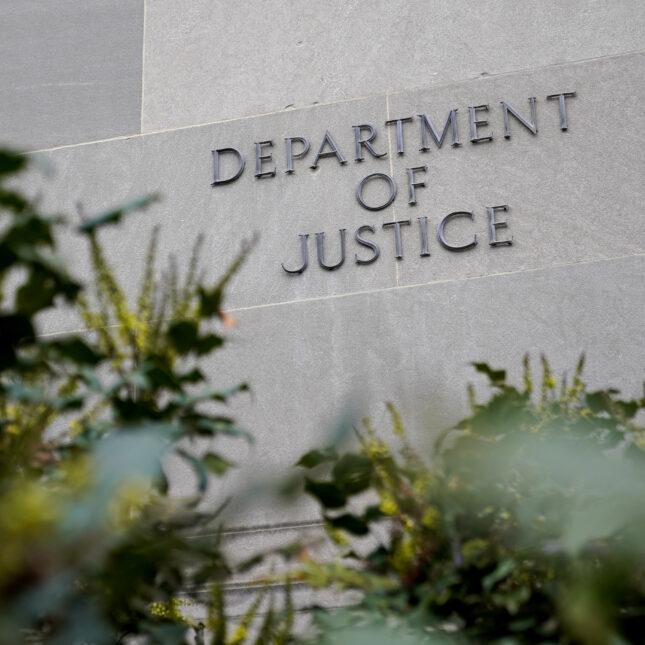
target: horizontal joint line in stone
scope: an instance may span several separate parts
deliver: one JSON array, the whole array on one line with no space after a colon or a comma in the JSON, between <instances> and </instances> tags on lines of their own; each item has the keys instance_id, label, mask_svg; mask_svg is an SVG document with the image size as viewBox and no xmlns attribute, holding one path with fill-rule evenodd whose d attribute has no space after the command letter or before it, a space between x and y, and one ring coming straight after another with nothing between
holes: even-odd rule
<instances>
[{"instance_id":1,"label":"horizontal joint line in stone","mask_svg":"<svg viewBox=\"0 0 645 645\"><path fill-rule=\"evenodd\" d=\"M253 533L278 532L288 530L307 528L315 528L323 526L323 522L316 520L302 520L304 521L292 522L234 527L222 531L220 535L225 536L243 535ZM206 531L189 536L195 538L206 537L210 535L218 535L218 531Z\"/></svg>"},{"instance_id":2,"label":"horizontal joint line in stone","mask_svg":"<svg viewBox=\"0 0 645 645\"><path fill-rule=\"evenodd\" d=\"M465 83L529 73L542 70L553 69L603 60L630 56L645 53L645 48L618 53L551 64L533 68L526 68L490 74L484 77L479 76L430 85L426 85L345 99L323 103L318 103L292 108L207 122L145 132L140 132L104 139L67 144L44 149L30 150L24 154L32 154L48 152L115 141L120 141L214 125L271 116L288 112L293 112L378 98L383 98L408 92L413 92L423 89L435 89L461 85Z\"/></svg>"},{"instance_id":3,"label":"horizontal joint line in stone","mask_svg":"<svg viewBox=\"0 0 645 645\"><path fill-rule=\"evenodd\" d=\"M437 285L496 278L533 273L543 272L578 266L585 266L634 258L645 257L645 252L612 257L557 264L549 266L495 273L477 276L470 276L459 278L451 278L412 284L380 288L368 290L284 301L226 309L227 313L236 313L266 308L337 299L370 294L393 292L399 290L425 287ZM55 331L37 335L38 338L47 338L78 333L90 333L98 330L94 329L81 328ZM112 329L119 326L115 324L107 327Z\"/></svg>"},{"instance_id":4,"label":"horizontal joint line in stone","mask_svg":"<svg viewBox=\"0 0 645 645\"><path fill-rule=\"evenodd\" d=\"M495 273L477 276L470 276L458 278L451 278L406 285L394 286L361 291L307 298L234 308L228 309L229 313L236 313L272 307L330 300L362 295L390 292L401 290L476 280L490 279L509 276L550 271L579 266L584 266L639 257L645 257L645 253L636 253L628 255L567 263L555 264L550 266Z\"/></svg>"}]
</instances>

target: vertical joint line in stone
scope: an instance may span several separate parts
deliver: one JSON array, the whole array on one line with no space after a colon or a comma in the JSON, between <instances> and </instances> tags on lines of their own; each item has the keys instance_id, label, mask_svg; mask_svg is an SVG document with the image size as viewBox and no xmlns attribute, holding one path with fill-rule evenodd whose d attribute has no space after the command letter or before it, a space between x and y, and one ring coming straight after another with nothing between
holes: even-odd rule
<instances>
[{"instance_id":1,"label":"vertical joint line in stone","mask_svg":"<svg viewBox=\"0 0 645 645\"><path fill-rule=\"evenodd\" d=\"M393 159L393 149L391 132L391 128L387 128L388 144L389 168L391 178L394 176ZM391 118L390 111L389 92L385 94L386 101L386 119L388 122ZM399 277L398 262L396 258L394 259L395 279L395 285L399 287ZM396 222L396 208L394 202L392 205L392 221Z\"/></svg>"},{"instance_id":2,"label":"vertical joint line in stone","mask_svg":"<svg viewBox=\"0 0 645 645\"><path fill-rule=\"evenodd\" d=\"M143 14L142 37L141 64L142 62L141 73L141 94L140 117L140 133L143 133L144 109L145 74L145 59L146 37L146 27L147 5L147 0L142 0L143 4Z\"/></svg>"}]
</instances>

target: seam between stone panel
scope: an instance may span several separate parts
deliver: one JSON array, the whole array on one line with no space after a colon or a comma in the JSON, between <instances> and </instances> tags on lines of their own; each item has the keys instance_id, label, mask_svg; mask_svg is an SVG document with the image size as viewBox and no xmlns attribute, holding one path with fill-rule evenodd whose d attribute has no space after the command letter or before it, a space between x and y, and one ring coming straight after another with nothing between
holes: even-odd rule
<instances>
[{"instance_id":1,"label":"seam between stone panel","mask_svg":"<svg viewBox=\"0 0 645 645\"><path fill-rule=\"evenodd\" d=\"M324 526L324 521L312 519L310 520L304 520L278 523L256 524L253 525L232 527L221 532L222 537L231 538L257 533L276 532L295 530L300 530L314 528L319 528ZM190 538L196 538L207 537L213 535L220 535L220 532L212 530L197 532L188 536Z\"/></svg>"},{"instance_id":2,"label":"seam between stone panel","mask_svg":"<svg viewBox=\"0 0 645 645\"><path fill-rule=\"evenodd\" d=\"M222 531L221 534L224 538L237 535L247 535L252 533L277 532L291 530L297 530L309 528L317 528L325 526L323 521L313 520L303 520L295 522L289 522L273 524L262 524L246 526L233 527ZM216 535L216 532L198 534L200 536L211 534Z\"/></svg>"},{"instance_id":3,"label":"seam between stone panel","mask_svg":"<svg viewBox=\"0 0 645 645\"><path fill-rule=\"evenodd\" d=\"M455 85L461 85L466 82L481 81L535 72L545 70L561 68L575 65L579 65L609 59L620 58L645 53L645 49L638 49L624 52L574 60L548 64L529 68L521 68L500 72L448 81L441 83L430 85L423 85L397 90L390 91L390 95L394 95L428 89L443 88Z\"/></svg>"},{"instance_id":4,"label":"seam between stone panel","mask_svg":"<svg viewBox=\"0 0 645 645\"><path fill-rule=\"evenodd\" d=\"M393 156L391 129L391 128L387 128L388 144L388 157L390 173L390 177L394 177ZM400 286L398 263L398 259L394 257L395 286ZM385 96L386 102L386 120L390 121L390 106L389 95L387 92ZM393 201L392 208L392 222L396 222L396 206Z\"/></svg>"},{"instance_id":5,"label":"seam between stone panel","mask_svg":"<svg viewBox=\"0 0 645 645\"><path fill-rule=\"evenodd\" d=\"M489 279L534 273L544 272L579 266L584 266L624 260L634 258L645 257L645 253L636 253L627 255L567 263L554 264L550 266L495 273L477 276L470 276L459 278L452 278L418 283L337 294L255 305L225 309L229 314L281 306L323 301L338 299L356 296L381 293L439 285ZM93 329L81 328L77 329L61 330L43 334L38 334L37 338L46 338L75 333L86 333L97 331L97 327ZM119 325L110 325L110 329Z\"/></svg>"},{"instance_id":6,"label":"seam between stone panel","mask_svg":"<svg viewBox=\"0 0 645 645\"><path fill-rule=\"evenodd\" d=\"M139 133L143 135L144 105L145 83L145 65L146 59L145 55L146 43L146 28L147 6L147 0L143 0L143 14L142 41L141 60L142 64L141 71L141 94L140 117L140 128Z\"/></svg>"},{"instance_id":7,"label":"seam between stone panel","mask_svg":"<svg viewBox=\"0 0 645 645\"><path fill-rule=\"evenodd\" d=\"M369 95L324 103L320 103L293 108L280 110L206 122L144 132L98 140L88 141L42 149L32 150L23 153L28 154L51 152L59 150L124 140L180 131L250 119L265 117L292 112L337 105L382 97L388 94L377 93ZM475 77L468 78L431 85L418 86L389 92L390 96L427 89L431 90L453 86L461 85L468 82L479 81L521 74L582 64L609 59L616 59L645 53L645 48L616 54L608 54L602 56L535 67L514 70Z\"/></svg>"},{"instance_id":8,"label":"seam between stone panel","mask_svg":"<svg viewBox=\"0 0 645 645\"><path fill-rule=\"evenodd\" d=\"M470 276L459 278L452 278L398 286L379 288L375 289L294 300L227 309L227 312L234 313L258 309L309 302L315 302L376 293L390 292L400 290L471 281L550 271L579 266L583 266L623 260L639 257L645 257L645 253L638 253L628 255L584 261L556 264L546 267L539 267L514 271L494 273L478 276Z\"/></svg>"}]
</instances>

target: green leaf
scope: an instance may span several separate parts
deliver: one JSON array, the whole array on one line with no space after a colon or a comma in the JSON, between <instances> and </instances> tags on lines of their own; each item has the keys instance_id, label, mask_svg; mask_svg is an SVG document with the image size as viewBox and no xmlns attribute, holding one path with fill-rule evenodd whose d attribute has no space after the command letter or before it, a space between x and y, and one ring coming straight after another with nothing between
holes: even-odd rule
<instances>
[{"instance_id":1,"label":"green leaf","mask_svg":"<svg viewBox=\"0 0 645 645\"><path fill-rule=\"evenodd\" d=\"M3 208L19 213L25 210L28 206L28 202L17 192L5 190L4 188L0 188L0 204Z\"/></svg>"},{"instance_id":2,"label":"green leaf","mask_svg":"<svg viewBox=\"0 0 645 645\"><path fill-rule=\"evenodd\" d=\"M11 315L0 316L0 336L3 346L9 344L14 345L21 341L28 339L33 339L34 335L34 330L28 317L21 314L9 314Z\"/></svg>"},{"instance_id":3,"label":"green leaf","mask_svg":"<svg viewBox=\"0 0 645 645\"><path fill-rule=\"evenodd\" d=\"M496 370L491 368L487 363L477 362L473 362L472 365L477 372L485 374L489 379L493 385L499 385L504 383L506 379L506 370Z\"/></svg>"},{"instance_id":4,"label":"green leaf","mask_svg":"<svg viewBox=\"0 0 645 645\"><path fill-rule=\"evenodd\" d=\"M24 168L27 162L27 157L18 153L17 152L5 149L0 149L0 175L5 175L15 173Z\"/></svg>"},{"instance_id":5,"label":"green leaf","mask_svg":"<svg viewBox=\"0 0 645 645\"><path fill-rule=\"evenodd\" d=\"M223 344L223 338L215 334L209 334L199 338L196 344L195 348L198 355L202 355L207 354L216 348Z\"/></svg>"},{"instance_id":6,"label":"green leaf","mask_svg":"<svg viewBox=\"0 0 645 645\"><path fill-rule=\"evenodd\" d=\"M346 503L347 499L345 494L339 487L332 483L324 482L317 482L306 478L305 483L305 490L310 494L319 500L320 503L326 508L342 508Z\"/></svg>"},{"instance_id":7,"label":"green leaf","mask_svg":"<svg viewBox=\"0 0 645 645\"><path fill-rule=\"evenodd\" d=\"M0 245L0 272L4 271L13 264L17 261L17 256L15 252L10 245L3 241Z\"/></svg>"},{"instance_id":8,"label":"green leaf","mask_svg":"<svg viewBox=\"0 0 645 645\"><path fill-rule=\"evenodd\" d=\"M248 386L245 384L241 384L241 385L222 391L210 388L206 388L199 393L194 395L190 395L185 393L178 393L175 398L176 404L185 407L191 407L200 402L205 401L209 401L226 402L230 396L238 392L248 390Z\"/></svg>"},{"instance_id":9,"label":"green leaf","mask_svg":"<svg viewBox=\"0 0 645 645\"><path fill-rule=\"evenodd\" d=\"M595 391L597 392L587 393L585 399L586 404L594 413L605 412L610 412L610 398L605 391Z\"/></svg>"},{"instance_id":10,"label":"green leaf","mask_svg":"<svg viewBox=\"0 0 645 645\"><path fill-rule=\"evenodd\" d=\"M159 199L156 195L152 195L135 199L115 209L110 210L100 214L99 215L84 222L76 229L81 233L92 233L98 229L106 225L118 223L124 215L130 212L143 209Z\"/></svg>"},{"instance_id":11,"label":"green leaf","mask_svg":"<svg viewBox=\"0 0 645 645\"><path fill-rule=\"evenodd\" d=\"M246 572L252 569L261 563L264 559L263 554L257 554L237 565L236 570L237 572L242 573Z\"/></svg>"},{"instance_id":12,"label":"green leaf","mask_svg":"<svg viewBox=\"0 0 645 645\"><path fill-rule=\"evenodd\" d=\"M179 382L174 378L174 374L169 370L156 366L152 366L146 371L146 375L150 383L153 388L160 388L164 387L174 391L179 390L181 386Z\"/></svg>"},{"instance_id":13,"label":"green leaf","mask_svg":"<svg viewBox=\"0 0 645 645\"><path fill-rule=\"evenodd\" d=\"M14 219L14 224L7 234L5 241L13 247L18 255L25 261L32 261L37 260L40 256L40 245L51 246L53 241L51 229L52 225L57 220L52 220L47 218L31 215L26 216L22 215Z\"/></svg>"},{"instance_id":14,"label":"green leaf","mask_svg":"<svg viewBox=\"0 0 645 645\"><path fill-rule=\"evenodd\" d=\"M200 287L198 291L200 300L200 312L203 317L209 318L220 313L221 306L225 287L232 277L239 269L250 249L255 242L256 237L249 243L243 243L241 251L229 266L224 274L216 285L211 289Z\"/></svg>"},{"instance_id":15,"label":"green leaf","mask_svg":"<svg viewBox=\"0 0 645 645\"><path fill-rule=\"evenodd\" d=\"M55 409L60 411L73 410L78 410L83 406L84 400L84 396L72 396L70 397L56 397L48 400L48 403Z\"/></svg>"},{"instance_id":16,"label":"green leaf","mask_svg":"<svg viewBox=\"0 0 645 645\"><path fill-rule=\"evenodd\" d=\"M136 370L126 375L123 380L125 382L133 385L144 390L149 389L151 385L150 381L147 375L147 365L142 365Z\"/></svg>"},{"instance_id":17,"label":"green leaf","mask_svg":"<svg viewBox=\"0 0 645 645\"><path fill-rule=\"evenodd\" d=\"M78 338L73 338L66 340L56 341L51 344L62 356L71 360L79 364L97 365L104 357L83 341Z\"/></svg>"},{"instance_id":18,"label":"green leaf","mask_svg":"<svg viewBox=\"0 0 645 645\"><path fill-rule=\"evenodd\" d=\"M344 530L355 535L366 535L369 531L368 525L360 518L355 515L347 513L337 517L333 517L325 516L325 520L335 528L343 529Z\"/></svg>"},{"instance_id":19,"label":"green leaf","mask_svg":"<svg viewBox=\"0 0 645 645\"><path fill-rule=\"evenodd\" d=\"M223 476L233 464L215 453L207 453L202 459L207 469L212 473L218 476Z\"/></svg>"},{"instance_id":20,"label":"green leaf","mask_svg":"<svg viewBox=\"0 0 645 645\"><path fill-rule=\"evenodd\" d=\"M35 386L29 386L19 381L13 383L7 387L7 392L9 397L14 400L35 403L40 403L47 400L45 394L44 388Z\"/></svg>"},{"instance_id":21,"label":"green leaf","mask_svg":"<svg viewBox=\"0 0 645 645\"><path fill-rule=\"evenodd\" d=\"M18 343L34 339L34 331L31 322L27 316L20 314L8 314L10 315L0 316L0 338L2 341L0 344L0 370L5 369L14 365L16 361L15 347Z\"/></svg>"},{"instance_id":22,"label":"green leaf","mask_svg":"<svg viewBox=\"0 0 645 645\"><path fill-rule=\"evenodd\" d=\"M303 468L311 469L323 463L337 459L337 453L334 447L328 447L321 450L317 449L312 450L303 455L295 465L305 467Z\"/></svg>"},{"instance_id":23,"label":"green leaf","mask_svg":"<svg viewBox=\"0 0 645 645\"><path fill-rule=\"evenodd\" d=\"M199 368L195 368L184 374L175 374L181 383L190 383L194 384L196 383L203 382L205 379L203 372Z\"/></svg>"},{"instance_id":24,"label":"green leaf","mask_svg":"<svg viewBox=\"0 0 645 645\"><path fill-rule=\"evenodd\" d=\"M51 276L42 271L36 270L31 272L28 281L19 288L17 293L16 300L17 308L28 315L32 315L53 305L54 299L58 292L57 285Z\"/></svg>"},{"instance_id":25,"label":"green leaf","mask_svg":"<svg viewBox=\"0 0 645 645\"><path fill-rule=\"evenodd\" d=\"M175 623L162 623L158 624L150 623L143 623L141 626L143 632L149 636L148 642L152 645L176 645L181 642L187 631L187 626Z\"/></svg>"},{"instance_id":26,"label":"green leaf","mask_svg":"<svg viewBox=\"0 0 645 645\"><path fill-rule=\"evenodd\" d=\"M496 584L504 579L517 568L517 563L511 559L505 559L500 562L494 571L483 578L482 585L486 591L490 591Z\"/></svg>"},{"instance_id":27,"label":"green leaf","mask_svg":"<svg viewBox=\"0 0 645 645\"><path fill-rule=\"evenodd\" d=\"M211 290L203 288L199 288L200 306L200 311L202 316L207 317L211 317L219 312L222 300L222 290L218 287Z\"/></svg>"},{"instance_id":28,"label":"green leaf","mask_svg":"<svg viewBox=\"0 0 645 645\"><path fill-rule=\"evenodd\" d=\"M363 520L367 523L380 520L388 516L381 510L379 505L369 505L366 509L363 515Z\"/></svg>"},{"instance_id":29,"label":"green leaf","mask_svg":"<svg viewBox=\"0 0 645 645\"><path fill-rule=\"evenodd\" d=\"M185 459L193 468L198 478L198 488L200 492L204 492L206 490L208 483L208 472L205 465L202 460L192 455L181 449L177 449L177 453Z\"/></svg>"},{"instance_id":30,"label":"green leaf","mask_svg":"<svg viewBox=\"0 0 645 645\"><path fill-rule=\"evenodd\" d=\"M94 370L87 367L84 367L79 370L79 374L89 389L99 393L103 393L103 387L98 379Z\"/></svg>"},{"instance_id":31,"label":"green leaf","mask_svg":"<svg viewBox=\"0 0 645 645\"><path fill-rule=\"evenodd\" d=\"M373 472L373 463L365 456L349 453L339 459L334 466L332 472L335 484L347 495L353 495L361 492L367 489L370 485Z\"/></svg>"},{"instance_id":32,"label":"green leaf","mask_svg":"<svg viewBox=\"0 0 645 645\"><path fill-rule=\"evenodd\" d=\"M197 343L198 333L197 324L193 322L182 320L171 325L168 331L168 335L173 345L180 354L184 354L194 349Z\"/></svg>"},{"instance_id":33,"label":"green leaf","mask_svg":"<svg viewBox=\"0 0 645 645\"><path fill-rule=\"evenodd\" d=\"M619 411L622 416L628 419L633 419L633 418L641 407L642 407L639 401L634 400L626 401L618 400L614 402L616 407Z\"/></svg>"}]
</instances>

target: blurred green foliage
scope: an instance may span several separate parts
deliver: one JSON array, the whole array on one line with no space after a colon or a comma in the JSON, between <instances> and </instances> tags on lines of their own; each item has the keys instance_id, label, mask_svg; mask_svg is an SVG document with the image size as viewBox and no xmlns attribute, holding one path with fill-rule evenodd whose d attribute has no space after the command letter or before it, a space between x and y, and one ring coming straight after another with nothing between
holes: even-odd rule
<instances>
[{"instance_id":1,"label":"blurred green foliage","mask_svg":"<svg viewBox=\"0 0 645 645\"><path fill-rule=\"evenodd\" d=\"M87 239L95 276L94 293L88 292L69 275L56 252L54 229L66 226L61 219L42 216L34 203L12 188L14 174L25 168L28 158L6 151L0 151L0 385L0 643L10 645L22 642L55 643L181 643L191 631L198 642L205 626L189 622L176 610L181 602L193 602L205 585L213 587L210 599L200 598L219 643L228 643L221 584L230 573L218 538L213 537L219 511L204 511L200 505L211 479L224 475L231 465L225 456L211 449L201 454L192 439L231 436L251 440L221 408L231 396L247 388L244 383L222 392L210 387L197 362L223 345L222 331L231 320L222 309L223 289L244 258L245 249L219 281L209 286L199 276L196 252L182 283L174 267L161 284L154 275L156 235L152 237L137 306L130 306L105 257L98 239L101 229L117 223L124 216L147 207L155 198L141 199L83 222L76 231ZM38 336L34 318L63 299L79 307L88 333ZM169 497L164 464L171 453L184 460L194 470L198 484L193 496L181 499ZM209 537L199 537L203 527L211 528ZM238 632L232 642L247 642ZM271 626L283 619L275 614Z\"/></svg>"},{"instance_id":2,"label":"blurred green foliage","mask_svg":"<svg viewBox=\"0 0 645 645\"><path fill-rule=\"evenodd\" d=\"M325 525L341 556L334 562L313 561L299 543L272 550L298 563L280 578L286 580L286 602L277 610L269 586L234 624L226 618L225 583L231 573L218 534L221 508L210 512L202 502L209 486L233 466L216 448L220 435L252 440L221 407L246 384L221 391L210 388L198 362L221 347L230 318L221 308L226 285L244 258L245 250L216 284L206 285L199 272L197 245L183 281L174 265L161 281L155 271L156 233L152 235L138 299L131 305L113 273L99 240L101 230L149 206L154 198L141 199L84 221L76 231L87 240L95 278L92 290L72 279L56 252L54 230L65 222L39 214L36 204L11 187L13 175L25 168L27 157L0 150L0 645L28 642L66 645L115 643L255 645L295 643L291 582L317 587L361 590L361 603L339 611L315 610L316 644L447 643L587 643L597 645L642 642L645 631L645 451L645 429L636 421L645 399L621 400L615 390L588 391L582 382L582 360L570 381L557 384L545 359L537 388L527 358L522 388L508 384L505 372L477 362L473 367L490 381L492 396L481 405L471 392L471 415L441 435L428 456L410 443L397 408L388 403L397 449L378 437L369 418L363 421L357 450L341 453L336 446L309 451L299 462L305 491L320 502ZM88 329L87 333L38 336L35 319L63 300L76 306ZM196 487L190 498L171 498L163 464L172 453L194 470ZM262 554L239 566L252 568L262 560ZM199 620L190 616L193 605L199 605Z\"/></svg>"},{"instance_id":3,"label":"blurred green foliage","mask_svg":"<svg viewBox=\"0 0 645 645\"><path fill-rule=\"evenodd\" d=\"M521 389L506 383L506 373L478 362L473 367L488 378L494 393L484 405L476 402L471 392L471 414L449 431L442 434L427 459L409 443L401 416L388 404L398 451L377 436L369 419L363 420L359 451L338 454L334 448L310 451L298 463L306 472L304 489L320 502L329 535L338 543L343 560L334 564L310 563L296 570L295 577L316 587L332 585L363 590L361 604L333 614L318 613L319 643L360 643L368 633L371 645L393 641L421 643L641 643L645 634L645 429L634 421L645 400L620 400L617 390L587 391L582 380L582 359L570 383L557 384L545 359L542 363L542 377L536 389L527 357Z\"/></svg>"}]
</instances>

